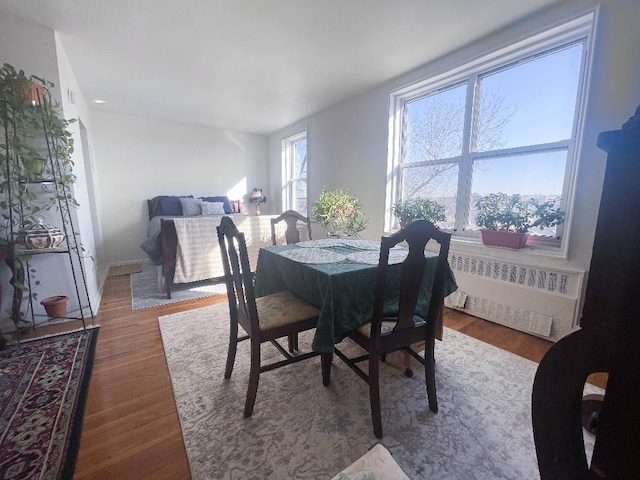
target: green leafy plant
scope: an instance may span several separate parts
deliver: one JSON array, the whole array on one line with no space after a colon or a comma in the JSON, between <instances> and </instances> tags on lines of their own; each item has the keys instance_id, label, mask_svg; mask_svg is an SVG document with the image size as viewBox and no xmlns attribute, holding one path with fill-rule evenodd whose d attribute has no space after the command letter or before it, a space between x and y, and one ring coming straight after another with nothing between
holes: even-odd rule
<instances>
[{"instance_id":1,"label":"green leafy plant","mask_svg":"<svg viewBox=\"0 0 640 480\"><path fill-rule=\"evenodd\" d=\"M525 233L532 229L537 228L543 229L547 227L554 227L564 222L565 212L554 206L560 201L556 198L541 202L533 198L526 200L517 194L510 195L503 193L492 193L478 198L475 203L478 213L476 217L476 223L479 227L491 230L500 230Z\"/></svg>"},{"instance_id":2,"label":"green leafy plant","mask_svg":"<svg viewBox=\"0 0 640 480\"><path fill-rule=\"evenodd\" d=\"M47 211L54 209L60 210L64 224L70 223L68 208L59 208L61 204L73 207L78 207L70 186L75 182L72 157L74 141L67 126L75 120L65 120L61 115L59 103L52 99L49 90L54 84L35 76L28 76L23 72L6 63L0 69L0 119L2 131L0 138L0 248L14 272L21 267L22 260L29 262L31 257L22 255L19 259L14 254L14 244L20 230L43 221ZM14 287L27 292L27 287L23 284L16 282ZM40 283L36 280L32 280L32 288ZM16 321L17 312L9 312ZM35 292L29 291L31 297L36 298ZM30 276L36 272L30 266ZM48 186L43 190L42 185Z\"/></svg>"},{"instance_id":3,"label":"green leafy plant","mask_svg":"<svg viewBox=\"0 0 640 480\"><path fill-rule=\"evenodd\" d=\"M417 219L425 219L435 224L440 221L444 221L446 218L445 207L436 202L428 199L420 198L411 198L403 200L399 200L394 203L392 211L401 223L407 223Z\"/></svg>"},{"instance_id":4,"label":"green leafy plant","mask_svg":"<svg viewBox=\"0 0 640 480\"><path fill-rule=\"evenodd\" d=\"M324 188L319 197L312 205L312 215L315 222L323 226L330 234L341 235L351 235L356 236L365 229L368 223L368 219L361 211L361 202L357 197L347 192L341 190L327 191Z\"/></svg>"}]
</instances>

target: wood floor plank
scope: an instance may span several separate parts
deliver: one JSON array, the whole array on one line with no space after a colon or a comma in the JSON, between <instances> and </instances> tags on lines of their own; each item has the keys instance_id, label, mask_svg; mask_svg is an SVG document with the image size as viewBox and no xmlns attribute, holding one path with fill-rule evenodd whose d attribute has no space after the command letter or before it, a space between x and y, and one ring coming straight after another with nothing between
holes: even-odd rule
<instances>
[{"instance_id":1,"label":"wood floor plank","mask_svg":"<svg viewBox=\"0 0 640 480\"><path fill-rule=\"evenodd\" d=\"M129 275L107 277L99 311L94 323L101 325L92 377L86 408L80 448L74 479L109 480L128 479L180 480L191 478L157 320L158 316L162 316L226 301L226 297L221 295L139 310L132 310ZM445 309L444 325L537 362L551 346L550 342L452 310Z\"/></svg>"}]
</instances>

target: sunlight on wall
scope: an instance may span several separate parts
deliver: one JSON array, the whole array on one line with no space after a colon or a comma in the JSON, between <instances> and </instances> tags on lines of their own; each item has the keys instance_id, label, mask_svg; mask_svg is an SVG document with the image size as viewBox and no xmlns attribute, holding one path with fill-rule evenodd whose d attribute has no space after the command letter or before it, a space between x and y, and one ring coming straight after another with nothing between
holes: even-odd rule
<instances>
[{"instance_id":1,"label":"sunlight on wall","mask_svg":"<svg viewBox=\"0 0 640 480\"><path fill-rule=\"evenodd\" d=\"M227 191L227 196L231 199L235 200L238 199L242 199L246 195L248 191L247 184L247 179L248 178L244 177Z\"/></svg>"}]
</instances>

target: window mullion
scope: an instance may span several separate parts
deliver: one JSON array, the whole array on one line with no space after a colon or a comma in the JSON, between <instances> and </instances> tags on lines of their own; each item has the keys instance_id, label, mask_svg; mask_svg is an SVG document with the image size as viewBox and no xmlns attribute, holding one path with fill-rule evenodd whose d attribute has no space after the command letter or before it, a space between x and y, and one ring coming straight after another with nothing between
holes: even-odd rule
<instances>
[{"instance_id":1,"label":"window mullion","mask_svg":"<svg viewBox=\"0 0 640 480\"><path fill-rule=\"evenodd\" d=\"M458 231L464 230L468 224L469 214L469 207L471 191L472 171L472 162L470 153L475 143L475 135L476 111L475 105L476 91L478 87L477 80L477 75L473 75L469 79L467 90L462 149L462 156L459 169L458 188L456 203L455 229Z\"/></svg>"},{"instance_id":2,"label":"window mullion","mask_svg":"<svg viewBox=\"0 0 640 480\"><path fill-rule=\"evenodd\" d=\"M484 152L475 152L471 155L473 160L495 157L525 155L534 153L538 153L569 149L571 144L571 139L558 140L560 141L541 144L529 145L495 150Z\"/></svg>"}]
</instances>

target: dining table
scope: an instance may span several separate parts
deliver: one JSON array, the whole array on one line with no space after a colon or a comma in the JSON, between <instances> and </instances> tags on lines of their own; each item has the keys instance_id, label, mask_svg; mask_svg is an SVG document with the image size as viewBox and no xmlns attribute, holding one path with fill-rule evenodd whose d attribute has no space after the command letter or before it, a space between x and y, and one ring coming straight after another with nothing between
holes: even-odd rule
<instances>
[{"instance_id":1,"label":"dining table","mask_svg":"<svg viewBox=\"0 0 640 480\"><path fill-rule=\"evenodd\" d=\"M380 251L380 242L351 238L329 238L301 242L293 244L262 247L259 251L254 281L256 296L260 297L281 291L288 290L320 309L319 317L312 344L312 350L322 352L333 352L334 345L343 340L347 335L372 319L375 287ZM400 268L408 252L408 248L395 246L390 252L384 304L384 315L392 316L398 312ZM415 313L423 318L427 317L437 258L436 253L425 250L427 263ZM444 298L456 290L457 286L453 271L448 267L443 289L443 298L435 300L442 302ZM440 340L442 330L440 317Z\"/></svg>"}]
</instances>

